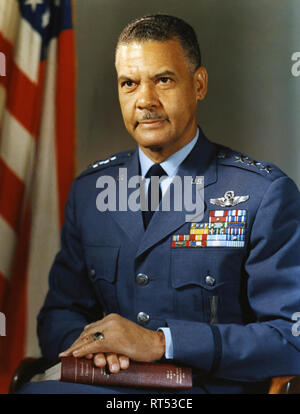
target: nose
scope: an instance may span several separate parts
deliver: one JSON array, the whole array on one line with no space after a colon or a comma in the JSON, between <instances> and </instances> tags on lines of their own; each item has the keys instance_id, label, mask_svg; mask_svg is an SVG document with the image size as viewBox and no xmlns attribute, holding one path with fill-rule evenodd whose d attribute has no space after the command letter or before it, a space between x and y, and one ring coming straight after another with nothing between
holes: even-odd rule
<instances>
[{"instance_id":1,"label":"nose","mask_svg":"<svg viewBox=\"0 0 300 414\"><path fill-rule=\"evenodd\" d=\"M140 85L140 86L136 103L136 105L138 109L151 109L155 108L159 106L159 99L154 87L155 86L148 83L144 83L146 84Z\"/></svg>"}]
</instances>

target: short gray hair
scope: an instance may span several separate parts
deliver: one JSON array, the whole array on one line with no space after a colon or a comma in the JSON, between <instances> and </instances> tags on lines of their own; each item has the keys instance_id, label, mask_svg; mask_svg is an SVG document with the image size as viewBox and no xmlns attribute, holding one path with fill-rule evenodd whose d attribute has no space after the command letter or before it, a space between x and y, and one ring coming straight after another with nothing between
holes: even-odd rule
<instances>
[{"instance_id":1,"label":"short gray hair","mask_svg":"<svg viewBox=\"0 0 300 414\"><path fill-rule=\"evenodd\" d=\"M166 41L174 39L179 41L183 50L187 57L194 72L201 64L201 54L199 45L195 31L190 25L181 19L173 16L161 14L155 14L153 15L147 15L132 21L124 28L119 37L116 49L117 50L120 44L127 44L133 41L144 42L149 40L162 41Z\"/></svg>"}]
</instances>

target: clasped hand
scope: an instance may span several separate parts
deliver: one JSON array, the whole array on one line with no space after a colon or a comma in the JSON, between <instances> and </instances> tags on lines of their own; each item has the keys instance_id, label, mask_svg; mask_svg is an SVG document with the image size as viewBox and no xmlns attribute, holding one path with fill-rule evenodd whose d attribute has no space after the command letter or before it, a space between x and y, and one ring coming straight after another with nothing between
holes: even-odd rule
<instances>
[{"instance_id":1,"label":"clasped hand","mask_svg":"<svg viewBox=\"0 0 300 414\"><path fill-rule=\"evenodd\" d=\"M110 314L102 319L86 326L81 334L75 342L66 350L58 355L62 357L68 356L93 358L96 366L103 367L107 364L111 373L116 373L123 369L128 369L130 360L148 362L156 361L162 358L165 352L165 345L164 334L159 331L154 331L144 328L129 320L117 314ZM101 332L104 336L104 340L94 340L93 335L97 332Z\"/></svg>"}]
</instances>

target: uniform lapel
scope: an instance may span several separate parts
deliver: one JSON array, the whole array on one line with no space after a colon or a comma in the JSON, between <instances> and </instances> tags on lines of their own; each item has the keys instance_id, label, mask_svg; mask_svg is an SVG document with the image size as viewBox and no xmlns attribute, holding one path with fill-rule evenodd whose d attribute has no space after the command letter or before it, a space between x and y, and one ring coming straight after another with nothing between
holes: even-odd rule
<instances>
[{"instance_id":1,"label":"uniform lapel","mask_svg":"<svg viewBox=\"0 0 300 414\"><path fill-rule=\"evenodd\" d=\"M139 168L138 151L135 151L127 165L120 166L119 172L121 168L126 169L127 181L125 177L116 177L117 184L116 187L117 192L116 199L117 211L113 212L112 216L119 225L123 230L134 242L139 243L143 237L145 232L143 220L141 211L133 211L129 208L125 211L119 211L119 207L120 195L119 188L121 184L121 179L127 187L127 201L132 193L138 189L136 188L128 189L128 183L131 177L140 176Z\"/></svg>"},{"instance_id":2,"label":"uniform lapel","mask_svg":"<svg viewBox=\"0 0 300 414\"><path fill-rule=\"evenodd\" d=\"M199 138L195 146L191 152L181 165L177 173L183 184L185 175L194 178L197 176L204 176L204 188L217 181L216 165L216 146L206 139L200 130ZM182 202L182 211L173 211L169 212L163 211L157 211L153 216L146 231L143 236L137 252L137 257L157 243L174 232L177 229L186 223L186 215L190 215L191 211L186 211ZM170 199L172 200L172 191ZM195 202L195 196L192 201ZM184 197L182 193L182 201Z\"/></svg>"}]
</instances>

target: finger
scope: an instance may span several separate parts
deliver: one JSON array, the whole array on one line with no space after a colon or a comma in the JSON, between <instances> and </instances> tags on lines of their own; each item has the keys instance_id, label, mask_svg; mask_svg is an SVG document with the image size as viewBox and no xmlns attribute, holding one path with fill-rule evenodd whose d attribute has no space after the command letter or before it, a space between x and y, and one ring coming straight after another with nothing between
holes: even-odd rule
<instances>
[{"instance_id":1,"label":"finger","mask_svg":"<svg viewBox=\"0 0 300 414\"><path fill-rule=\"evenodd\" d=\"M66 350L62 353L58 355L61 356L65 356L72 355L74 351L75 351L88 344L92 344L95 340L93 336L95 332L99 332L99 328L94 328L86 331L83 331L77 340Z\"/></svg>"},{"instance_id":2,"label":"finger","mask_svg":"<svg viewBox=\"0 0 300 414\"><path fill-rule=\"evenodd\" d=\"M91 342L91 338L89 336L85 335L80 335L80 337L67 349L59 354L59 357L63 357L72 355L72 354L75 350L80 348L86 344L90 342Z\"/></svg>"},{"instance_id":3,"label":"finger","mask_svg":"<svg viewBox=\"0 0 300 414\"><path fill-rule=\"evenodd\" d=\"M90 344L92 344L96 342L99 343L99 341L95 341L94 334L98 333L102 333L100 329L98 322L97 324L91 324L96 326L90 328L85 331L84 330L78 339L78 340L74 342L70 348L66 350L62 356L69 355L73 354L75 350L76 351L80 349L84 346ZM101 347L98 351L102 351Z\"/></svg>"},{"instance_id":4,"label":"finger","mask_svg":"<svg viewBox=\"0 0 300 414\"><path fill-rule=\"evenodd\" d=\"M80 345L72 350L72 355L76 357L82 357L87 355L91 353L94 354L105 352L106 350L104 346L102 341L97 341L91 340L93 341Z\"/></svg>"},{"instance_id":5,"label":"finger","mask_svg":"<svg viewBox=\"0 0 300 414\"><path fill-rule=\"evenodd\" d=\"M92 322L88 324L84 327L84 330L89 330L91 328L98 327L100 323L102 323L105 318L105 317L100 320L98 320L94 322Z\"/></svg>"},{"instance_id":6,"label":"finger","mask_svg":"<svg viewBox=\"0 0 300 414\"><path fill-rule=\"evenodd\" d=\"M106 359L109 369L110 372L113 373L118 373L120 370L120 366L119 359L117 355L113 353L107 353L106 355Z\"/></svg>"},{"instance_id":7,"label":"finger","mask_svg":"<svg viewBox=\"0 0 300 414\"><path fill-rule=\"evenodd\" d=\"M84 331L86 331L90 329L91 328L92 328L100 322L98 321L96 322L94 322L89 324L84 327Z\"/></svg>"},{"instance_id":8,"label":"finger","mask_svg":"<svg viewBox=\"0 0 300 414\"><path fill-rule=\"evenodd\" d=\"M71 346L59 354L59 357L67 356L71 355L72 351L70 351L74 348L75 350L76 345L82 341L82 333L72 344Z\"/></svg>"},{"instance_id":9,"label":"finger","mask_svg":"<svg viewBox=\"0 0 300 414\"><path fill-rule=\"evenodd\" d=\"M95 356L91 353L89 354L88 354L84 357L87 359L91 359Z\"/></svg>"},{"instance_id":10,"label":"finger","mask_svg":"<svg viewBox=\"0 0 300 414\"><path fill-rule=\"evenodd\" d=\"M120 368L123 369L127 369L129 366L129 359L128 357L123 355L119 355L119 360Z\"/></svg>"},{"instance_id":11,"label":"finger","mask_svg":"<svg viewBox=\"0 0 300 414\"><path fill-rule=\"evenodd\" d=\"M96 353L98 354L94 355L94 364L98 367L105 367L106 363L106 359L104 354L102 353Z\"/></svg>"},{"instance_id":12,"label":"finger","mask_svg":"<svg viewBox=\"0 0 300 414\"><path fill-rule=\"evenodd\" d=\"M83 330L82 335L89 335L94 333L98 331L100 331L101 332L103 328L103 320L99 320L101 321L94 322L85 326Z\"/></svg>"}]
</instances>

